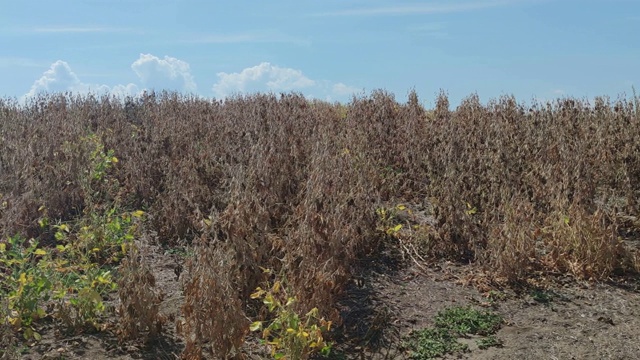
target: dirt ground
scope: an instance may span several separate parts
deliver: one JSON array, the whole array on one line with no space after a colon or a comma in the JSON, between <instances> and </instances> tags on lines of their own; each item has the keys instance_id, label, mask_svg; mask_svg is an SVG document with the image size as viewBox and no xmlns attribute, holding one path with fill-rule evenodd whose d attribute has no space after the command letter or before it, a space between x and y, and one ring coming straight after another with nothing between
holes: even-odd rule
<instances>
[{"instance_id":1,"label":"dirt ground","mask_svg":"<svg viewBox=\"0 0 640 360\"><path fill-rule=\"evenodd\" d=\"M460 339L469 344L470 351L448 357L454 359L640 359L640 283L637 279L605 284L582 283L569 279L557 279L547 288L538 290L531 288L500 290L494 292L494 301L463 281L472 269L468 266L445 263L426 268L415 265L404 267L389 259L363 259L360 274L348 287L340 303L345 321L341 331L337 333L333 359L409 359L409 353L403 346L403 338L412 331L432 325L434 315L447 307L471 305L475 307L489 309L503 316L506 322L495 336L502 341L503 346L480 350L472 339ZM60 337L55 335L52 327L43 329L43 339L37 344L28 348L21 356L26 359L176 359L184 347L175 332L175 321L179 319L182 296L176 270L181 257L164 253L155 249L151 259L158 283L166 294L160 311L171 320L165 325L163 338L148 347L137 344L119 344L115 335L107 331L99 334L70 337ZM262 359L256 341L249 341L247 359Z\"/></svg>"},{"instance_id":2,"label":"dirt ground","mask_svg":"<svg viewBox=\"0 0 640 360\"><path fill-rule=\"evenodd\" d=\"M450 264L443 264L438 267L424 271L415 266L395 273L374 273L357 296L355 290L352 303L369 304L373 316L367 316L387 325L377 334L373 334L368 349L363 347L359 358L372 359L409 359L408 354L401 348L402 338L412 331L433 325L433 319L438 312L448 307L470 305L481 309L485 308L501 315L506 320L496 337L502 341L503 346L480 350L472 339L460 339L470 347L469 353L457 354L448 358L471 359L640 359L640 343L637 336L640 332L640 288L638 284L596 284L580 283L567 279L563 285L561 281L543 290L529 288L518 291L508 290L497 292L503 299L490 302L487 296L471 286L464 286L460 280L470 269ZM359 320L353 319L352 326L367 327ZM347 358L358 358L352 351L344 350L354 355Z\"/></svg>"}]
</instances>

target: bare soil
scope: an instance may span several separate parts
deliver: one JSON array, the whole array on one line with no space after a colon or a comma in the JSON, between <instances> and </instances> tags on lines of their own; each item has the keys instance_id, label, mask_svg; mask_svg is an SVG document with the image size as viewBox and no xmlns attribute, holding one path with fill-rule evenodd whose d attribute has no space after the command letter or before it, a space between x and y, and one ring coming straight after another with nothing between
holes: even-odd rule
<instances>
[{"instance_id":1,"label":"bare soil","mask_svg":"<svg viewBox=\"0 0 640 360\"><path fill-rule=\"evenodd\" d=\"M517 289L493 289L493 298L464 282L474 270L472 266L443 262L428 268L406 261L411 266L404 266L392 257L380 257L361 261L360 273L347 288L339 304L345 321L335 334L336 344L332 359L410 359L409 351L404 346L404 338L413 331L432 325L436 314L447 307L468 305L489 309L503 316L506 321L496 335L502 342L503 346L480 350L473 339L460 339L471 348L468 352L448 356L456 359L640 359L640 281L633 279L598 284L559 278L547 282L543 288L528 286ZM175 323L179 318L182 297L180 284L176 270L184 259L180 256L167 254L156 248L151 258L157 282L165 293L161 311L168 319L162 338L152 344L119 344L113 331L67 337L56 334L53 327L41 329L44 338L35 345L25 347L22 359L174 359L179 357L183 346L175 331ZM247 358L254 359L266 358L263 350L254 339L248 341L246 348Z\"/></svg>"}]
</instances>

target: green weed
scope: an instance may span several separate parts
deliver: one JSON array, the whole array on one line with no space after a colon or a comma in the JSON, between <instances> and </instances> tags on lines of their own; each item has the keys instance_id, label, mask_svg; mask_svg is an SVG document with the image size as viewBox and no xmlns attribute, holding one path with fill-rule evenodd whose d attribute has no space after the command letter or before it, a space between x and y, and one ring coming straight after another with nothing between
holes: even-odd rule
<instances>
[{"instance_id":1,"label":"green weed","mask_svg":"<svg viewBox=\"0 0 640 360\"><path fill-rule=\"evenodd\" d=\"M452 307L438 313L435 319L435 325L439 328L448 329L461 336L468 334L487 335L495 333L499 328L502 322L502 318L498 315L488 311L482 311L476 310L470 307Z\"/></svg>"},{"instance_id":2,"label":"green weed","mask_svg":"<svg viewBox=\"0 0 640 360\"><path fill-rule=\"evenodd\" d=\"M424 329L413 334L409 346L412 350L412 358L418 360L436 358L451 353L468 350L468 346L457 341L457 339L452 332L445 328L436 328L438 327Z\"/></svg>"},{"instance_id":3,"label":"green weed","mask_svg":"<svg viewBox=\"0 0 640 360\"><path fill-rule=\"evenodd\" d=\"M90 136L82 141L89 141L93 147L90 153L92 165L79 175L87 191L87 205L81 218L53 225L44 206L39 209L41 216L38 222L42 230L52 229L57 243L53 248L42 248L35 239L28 240L18 235L12 236L0 243L0 295L8 301L8 322L14 330L22 333L24 338L39 340L41 336L36 329L35 323L39 320L50 317L60 321L66 330L74 332L102 329L101 318L107 312L104 299L118 288L112 274L113 265L117 264L132 246L139 222L144 215L143 211L123 212L114 204L105 204L94 201L103 197L98 193L89 191L90 183L94 181L105 181L107 172L117 161L112 150L106 151L96 136Z\"/></svg>"},{"instance_id":4,"label":"green weed","mask_svg":"<svg viewBox=\"0 0 640 360\"><path fill-rule=\"evenodd\" d=\"M318 353L325 356L329 355L332 345L324 339L324 334L330 330L331 322L319 317L318 309L314 308L301 317L293 308L297 299L288 296L287 290L282 281L276 281L265 290L259 287L251 296L252 299L261 299L268 311L274 318L269 321L256 321L250 326L250 331L262 331L263 342L270 346L272 356L276 359L307 359L311 354Z\"/></svg>"},{"instance_id":5,"label":"green weed","mask_svg":"<svg viewBox=\"0 0 640 360\"><path fill-rule=\"evenodd\" d=\"M435 318L435 326L415 332L409 337L408 346L411 350L413 359L428 359L462 351L468 351L468 345L458 342L457 338L469 335L481 335L487 337L477 341L479 348L484 349L491 346L499 346L502 342L494 336L503 320L500 316L488 311L479 311L469 307L452 307L439 312Z\"/></svg>"}]
</instances>

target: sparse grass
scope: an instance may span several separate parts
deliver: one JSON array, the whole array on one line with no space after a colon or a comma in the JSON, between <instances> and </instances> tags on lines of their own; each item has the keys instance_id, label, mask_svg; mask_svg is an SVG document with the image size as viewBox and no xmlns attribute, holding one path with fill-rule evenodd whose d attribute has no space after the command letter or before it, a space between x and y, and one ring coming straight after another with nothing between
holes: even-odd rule
<instances>
[{"instance_id":1,"label":"sparse grass","mask_svg":"<svg viewBox=\"0 0 640 360\"><path fill-rule=\"evenodd\" d=\"M498 347L502 346L502 341L496 337L492 335L490 335L485 338L475 341L478 345L479 349L484 350L490 347Z\"/></svg>"},{"instance_id":2,"label":"sparse grass","mask_svg":"<svg viewBox=\"0 0 640 360\"><path fill-rule=\"evenodd\" d=\"M543 304L547 304L551 303L553 299L553 295L549 292L542 289L536 289L532 290L531 295L532 299L537 302Z\"/></svg>"},{"instance_id":3,"label":"sparse grass","mask_svg":"<svg viewBox=\"0 0 640 360\"><path fill-rule=\"evenodd\" d=\"M436 315L434 327L422 329L411 334L408 340L408 346L412 353L412 359L430 359L458 352L469 351L468 346L459 342L458 338L470 335L481 335L486 337L477 340L479 349L485 349L492 346L501 346L501 341L494 336L503 321L500 316L491 312L476 310L470 307L451 307L440 312Z\"/></svg>"}]
</instances>

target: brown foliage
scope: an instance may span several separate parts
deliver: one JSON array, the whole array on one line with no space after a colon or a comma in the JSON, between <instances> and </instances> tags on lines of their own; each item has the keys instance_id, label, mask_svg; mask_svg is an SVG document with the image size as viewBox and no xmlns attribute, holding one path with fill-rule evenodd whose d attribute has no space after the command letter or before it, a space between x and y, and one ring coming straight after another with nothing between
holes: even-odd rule
<instances>
[{"instance_id":1,"label":"brown foliage","mask_svg":"<svg viewBox=\"0 0 640 360\"><path fill-rule=\"evenodd\" d=\"M120 303L118 309L118 335L121 340L141 340L146 343L158 337L161 333L165 320L159 313L160 305L164 295L156 286L155 278L151 271L146 254L135 246L130 249L119 269L118 292Z\"/></svg>"},{"instance_id":2,"label":"brown foliage","mask_svg":"<svg viewBox=\"0 0 640 360\"><path fill-rule=\"evenodd\" d=\"M435 219L433 226L409 245L425 255L481 264L512 282L524 279L534 271L565 271L580 277L603 279L619 271L634 271L638 267L618 238L627 225L622 219L638 218L640 189L640 120L633 101L598 98L593 104L572 98L525 106L506 96L483 105L476 94L467 98L454 110L443 92L437 97L435 110L425 112L413 91L404 105L384 91L375 91L369 97L355 98L347 105L333 105L294 94L237 96L222 102L165 93L150 93L134 99L76 97L66 94L43 96L22 105L7 100L0 103L0 234L4 236L16 233L51 241L52 228L38 225L43 204L50 219L70 220L81 214L90 197L78 184L79 172L90 164L79 139L94 133L120 160L110 173L118 187L101 191L125 209L144 209L149 219L147 235L166 247L187 239L199 247L188 271L182 329L187 345L186 358L198 358L206 349L217 357L231 356L240 345L251 318L258 313L248 296L264 279L261 267L286 273L302 312L318 306L322 315L339 321L333 304L360 257L377 249L385 235L376 231L376 208L391 203L421 204ZM140 315L147 330L155 314ZM139 301L156 295L141 291ZM130 275L145 278L146 269Z\"/></svg>"}]
</instances>

